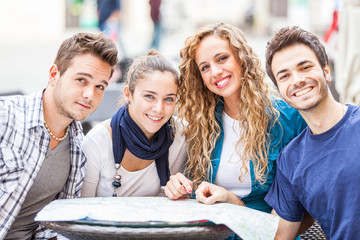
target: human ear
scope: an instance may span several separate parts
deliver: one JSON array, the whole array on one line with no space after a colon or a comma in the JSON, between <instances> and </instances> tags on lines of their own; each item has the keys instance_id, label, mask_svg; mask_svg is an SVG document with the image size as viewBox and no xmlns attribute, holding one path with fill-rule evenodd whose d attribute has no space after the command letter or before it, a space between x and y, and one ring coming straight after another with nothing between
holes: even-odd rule
<instances>
[{"instance_id":1,"label":"human ear","mask_svg":"<svg viewBox=\"0 0 360 240\"><path fill-rule=\"evenodd\" d=\"M49 84L54 85L56 81L60 75L60 73L56 64L53 64L50 69L49 74Z\"/></svg>"},{"instance_id":2,"label":"human ear","mask_svg":"<svg viewBox=\"0 0 360 240\"><path fill-rule=\"evenodd\" d=\"M123 94L124 92L124 97L125 101L127 104L130 103L130 97L131 93L129 89L129 87L127 84L124 88Z\"/></svg>"},{"instance_id":3,"label":"human ear","mask_svg":"<svg viewBox=\"0 0 360 240\"><path fill-rule=\"evenodd\" d=\"M327 82L331 82L332 81L331 77L331 73L330 68L327 64L324 68L324 75Z\"/></svg>"}]
</instances>

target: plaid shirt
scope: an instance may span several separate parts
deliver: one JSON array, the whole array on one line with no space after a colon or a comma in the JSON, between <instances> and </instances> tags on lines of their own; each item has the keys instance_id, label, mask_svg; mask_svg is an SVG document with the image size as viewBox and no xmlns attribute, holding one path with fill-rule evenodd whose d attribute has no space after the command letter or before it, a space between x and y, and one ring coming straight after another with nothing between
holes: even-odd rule
<instances>
[{"instance_id":1,"label":"plaid shirt","mask_svg":"<svg viewBox=\"0 0 360 240\"><path fill-rule=\"evenodd\" d=\"M4 238L19 212L27 194L31 187L41 167L44 160L50 144L50 137L44 126L42 96L44 91L42 90L30 96L13 96L0 98L0 239ZM80 148L80 144L83 138L82 128L79 122L73 121L70 125L70 140L71 170L67 181L57 198L72 198L79 197L82 184L85 172L85 165L86 159ZM53 232L40 225L36 232L36 239L47 239L57 235ZM53 173L56 174L56 168Z\"/></svg>"}]
</instances>

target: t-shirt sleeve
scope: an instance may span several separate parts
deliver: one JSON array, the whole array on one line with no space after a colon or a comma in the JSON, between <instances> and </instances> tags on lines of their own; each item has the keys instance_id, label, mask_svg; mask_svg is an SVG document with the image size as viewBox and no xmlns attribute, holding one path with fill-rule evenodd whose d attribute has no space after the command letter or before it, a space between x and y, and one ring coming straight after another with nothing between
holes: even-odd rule
<instances>
[{"instance_id":1,"label":"t-shirt sleeve","mask_svg":"<svg viewBox=\"0 0 360 240\"><path fill-rule=\"evenodd\" d=\"M301 221L304 213L304 208L297 198L295 193L292 188L291 184L278 167L276 174L275 179L268 193L265 198L265 200L276 212L280 217L288 221L295 222Z\"/></svg>"},{"instance_id":2,"label":"t-shirt sleeve","mask_svg":"<svg viewBox=\"0 0 360 240\"><path fill-rule=\"evenodd\" d=\"M186 122L179 118L175 116L174 117L175 129L176 131L174 140L172 144L169 149L169 161L170 175L174 175L179 172L183 172L186 159L187 159L187 153L186 151L187 147L184 134L183 136L182 134L184 129L183 128L183 124L187 125L186 124Z\"/></svg>"},{"instance_id":3,"label":"t-shirt sleeve","mask_svg":"<svg viewBox=\"0 0 360 240\"><path fill-rule=\"evenodd\" d=\"M84 181L82 187L81 193L81 197L96 197L101 174L107 159L110 154L108 150L112 144L111 138L108 131L105 126L102 125L102 123L100 123L93 128L89 132L85 137L81 145L82 150L87 158L86 171Z\"/></svg>"}]
</instances>

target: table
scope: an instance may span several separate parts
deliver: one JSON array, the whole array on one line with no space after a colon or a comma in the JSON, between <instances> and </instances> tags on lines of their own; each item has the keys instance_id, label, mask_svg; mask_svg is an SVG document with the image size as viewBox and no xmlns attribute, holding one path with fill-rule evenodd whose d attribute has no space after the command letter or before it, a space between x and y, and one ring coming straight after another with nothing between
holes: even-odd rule
<instances>
[{"instance_id":1,"label":"table","mask_svg":"<svg viewBox=\"0 0 360 240\"><path fill-rule=\"evenodd\" d=\"M245 240L252 239L274 239L280 217L241 206L224 203L217 203L213 205L207 205L200 203L193 199L173 201L165 197L127 197L105 198L99 197L97 198L61 199L51 202L38 213L35 220L71 239L166 239L170 238L179 239L223 239L235 233Z\"/></svg>"},{"instance_id":2,"label":"table","mask_svg":"<svg viewBox=\"0 0 360 240\"><path fill-rule=\"evenodd\" d=\"M129 239L195 239L224 239L234 234L229 228L222 224L218 225L211 222L203 224L190 224L182 226L177 225L171 226L157 226L153 227L149 226L138 226L135 224L132 226L115 226L111 224L87 224L72 222L42 222L46 227L55 231L67 238L74 240L95 240Z\"/></svg>"}]
</instances>

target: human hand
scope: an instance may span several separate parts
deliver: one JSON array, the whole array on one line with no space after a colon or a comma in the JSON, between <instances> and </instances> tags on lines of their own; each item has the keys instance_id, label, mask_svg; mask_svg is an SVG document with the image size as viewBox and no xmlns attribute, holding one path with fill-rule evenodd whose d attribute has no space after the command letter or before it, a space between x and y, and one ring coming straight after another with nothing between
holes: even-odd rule
<instances>
[{"instance_id":1,"label":"human hand","mask_svg":"<svg viewBox=\"0 0 360 240\"><path fill-rule=\"evenodd\" d=\"M181 173L178 173L175 175L170 176L170 180L167 183L164 189L164 193L165 193L167 197L173 200L180 199L189 198L189 197L188 193L192 193L192 185L194 184Z\"/></svg>"},{"instance_id":2,"label":"human hand","mask_svg":"<svg viewBox=\"0 0 360 240\"><path fill-rule=\"evenodd\" d=\"M222 187L216 185L208 182L202 182L197 189L195 193L196 194L196 198L198 201L208 205L213 204L216 202L223 202L235 204L245 206L245 205L236 195Z\"/></svg>"}]
</instances>

